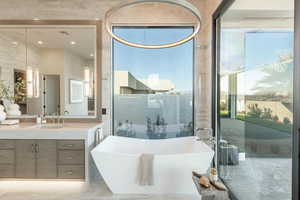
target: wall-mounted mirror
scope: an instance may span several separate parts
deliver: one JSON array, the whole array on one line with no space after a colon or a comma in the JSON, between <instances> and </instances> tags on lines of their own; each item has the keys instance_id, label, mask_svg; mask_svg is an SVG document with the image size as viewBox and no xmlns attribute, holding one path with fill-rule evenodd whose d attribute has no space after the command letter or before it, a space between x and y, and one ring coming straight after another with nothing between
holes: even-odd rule
<instances>
[{"instance_id":1,"label":"wall-mounted mirror","mask_svg":"<svg viewBox=\"0 0 300 200\"><path fill-rule=\"evenodd\" d=\"M4 106L8 116L29 116L42 114L45 115L64 115L82 117L95 117L96 99L95 91L96 85L96 62L95 58L96 52L96 30L95 26L62 26L42 25L44 26L8 27L0 27L0 89L7 91L7 95L2 94L0 98Z\"/></svg>"}]
</instances>

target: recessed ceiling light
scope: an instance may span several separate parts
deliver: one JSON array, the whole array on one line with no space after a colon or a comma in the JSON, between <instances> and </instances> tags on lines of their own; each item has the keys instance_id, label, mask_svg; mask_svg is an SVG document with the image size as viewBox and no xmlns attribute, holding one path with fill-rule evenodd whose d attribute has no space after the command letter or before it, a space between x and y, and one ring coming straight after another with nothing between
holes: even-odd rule
<instances>
[{"instance_id":1,"label":"recessed ceiling light","mask_svg":"<svg viewBox=\"0 0 300 200\"><path fill-rule=\"evenodd\" d=\"M37 43L41 45L43 44L43 41L38 41Z\"/></svg>"},{"instance_id":2,"label":"recessed ceiling light","mask_svg":"<svg viewBox=\"0 0 300 200\"><path fill-rule=\"evenodd\" d=\"M32 20L38 21L39 19L40 18L35 18Z\"/></svg>"},{"instance_id":3,"label":"recessed ceiling light","mask_svg":"<svg viewBox=\"0 0 300 200\"><path fill-rule=\"evenodd\" d=\"M95 18L95 20L100 20L100 18Z\"/></svg>"},{"instance_id":4,"label":"recessed ceiling light","mask_svg":"<svg viewBox=\"0 0 300 200\"><path fill-rule=\"evenodd\" d=\"M91 57L93 57L95 55L91 53L90 56Z\"/></svg>"},{"instance_id":5,"label":"recessed ceiling light","mask_svg":"<svg viewBox=\"0 0 300 200\"><path fill-rule=\"evenodd\" d=\"M13 41L12 43L15 47L16 45L17 47L18 43L17 41Z\"/></svg>"},{"instance_id":6,"label":"recessed ceiling light","mask_svg":"<svg viewBox=\"0 0 300 200\"><path fill-rule=\"evenodd\" d=\"M70 43L71 45L75 45L77 43L75 41L71 41Z\"/></svg>"}]
</instances>

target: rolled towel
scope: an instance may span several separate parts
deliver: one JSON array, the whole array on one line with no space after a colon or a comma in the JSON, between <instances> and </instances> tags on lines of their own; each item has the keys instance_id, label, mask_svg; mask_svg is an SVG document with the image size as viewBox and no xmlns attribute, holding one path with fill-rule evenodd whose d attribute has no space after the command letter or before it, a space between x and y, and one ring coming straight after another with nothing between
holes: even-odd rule
<instances>
[{"instance_id":1,"label":"rolled towel","mask_svg":"<svg viewBox=\"0 0 300 200\"><path fill-rule=\"evenodd\" d=\"M137 175L137 183L142 186L151 185L153 185L153 163L154 155L152 154L141 154L139 158L138 168Z\"/></svg>"}]
</instances>

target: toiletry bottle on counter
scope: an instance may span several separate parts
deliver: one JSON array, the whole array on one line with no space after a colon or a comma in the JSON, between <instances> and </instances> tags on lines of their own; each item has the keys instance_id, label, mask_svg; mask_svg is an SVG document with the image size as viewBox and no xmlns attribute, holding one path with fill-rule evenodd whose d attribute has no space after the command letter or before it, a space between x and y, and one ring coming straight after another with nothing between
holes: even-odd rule
<instances>
[{"instance_id":1,"label":"toiletry bottle on counter","mask_svg":"<svg viewBox=\"0 0 300 200\"><path fill-rule=\"evenodd\" d=\"M47 122L47 118L46 120L45 116L44 114L41 118L41 122L42 124L46 124Z\"/></svg>"},{"instance_id":2,"label":"toiletry bottle on counter","mask_svg":"<svg viewBox=\"0 0 300 200\"><path fill-rule=\"evenodd\" d=\"M39 124L41 124L42 120L41 116L39 114L36 119L36 123Z\"/></svg>"}]
</instances>

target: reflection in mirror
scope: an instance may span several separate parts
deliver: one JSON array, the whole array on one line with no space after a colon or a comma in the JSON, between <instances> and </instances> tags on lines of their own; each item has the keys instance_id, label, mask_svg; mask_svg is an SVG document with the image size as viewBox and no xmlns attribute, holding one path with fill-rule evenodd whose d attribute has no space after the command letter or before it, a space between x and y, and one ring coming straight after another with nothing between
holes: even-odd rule
<instances>
[{"instance_id":1,"label":"reflection in mirror","mask_svg":"<svg viewBox=\"0 0 300 200\"><path fill-rule=\"evenodd\" d=\"M56 115L83 116L95 116L95 61L94 59L96 42L95 27L89 26L54 26L41 26L37 27L29 26L31 27L19 28L5 27L0 28L0 65L1 71L0 76L1 82L9 91L9 95L5 97L0 97L8 115ZM74 80L77 84L71 84Z\"/></svg>"}]
</instances>

